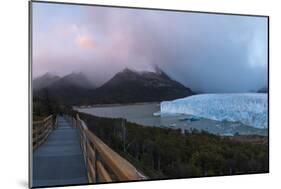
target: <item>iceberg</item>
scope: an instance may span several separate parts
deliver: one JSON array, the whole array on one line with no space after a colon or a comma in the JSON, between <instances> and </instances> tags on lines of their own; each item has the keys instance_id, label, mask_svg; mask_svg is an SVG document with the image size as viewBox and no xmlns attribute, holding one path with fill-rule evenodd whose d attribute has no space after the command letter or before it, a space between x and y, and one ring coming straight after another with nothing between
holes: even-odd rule
<instances>
[{"instance_id":1,"label":"iceberg","mask_svg":"<svg viewBox=\"0 0 281 189\"><path fill-rule=\"evenodd\" d=\"M154 111L153 116L160 116L161 114L161 112L155 112Z\"/></svg>"},{"instance_id":2,"label":"iceberg","mask_svg":"<svg viewBox=\"0 0 281 189\"><path fill-rule=\"evenodd\" d=\"M184 114L196 116L203 118L215 120L220 121L225 121L240 122L246 125L251 126L257 128L268 128L268 94L262 93L238 93L236 94L205 94L195 95L183 98L170 101L164 101L160 103L160 114Z\"/></svg>"}]
</instances>

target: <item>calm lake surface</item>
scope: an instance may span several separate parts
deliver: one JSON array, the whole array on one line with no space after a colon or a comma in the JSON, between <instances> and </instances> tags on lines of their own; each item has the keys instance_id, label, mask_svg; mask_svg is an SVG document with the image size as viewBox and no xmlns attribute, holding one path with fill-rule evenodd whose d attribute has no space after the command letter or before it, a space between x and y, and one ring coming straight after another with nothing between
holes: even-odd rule
<instances>
[{"instance_id":1,"label":"calm lake surface","mask_svg":"<svg viewBox=\"0 0 281 189\"><path fill-rule=\"evenodd\" d=\"M247 126L237 122L223 122L206 119L192 119L192 116L190 115L177 114L161 116L154 116L153 113L160 111L160 107L159 103L148 103L144 104L122 105L108 105L99 107L81 108L74 108L78 111L93 115L100 117L113 118L124 118L131 122L146 126L168 127L171 128L179 128L183 130L189 130L195 128L199 130L203 130L207 131L211 133L222 135L232 135L237 132L240 134L250 134L267 135L267 129L258 129L253 127Z\"/></svg>"}]
</instances>

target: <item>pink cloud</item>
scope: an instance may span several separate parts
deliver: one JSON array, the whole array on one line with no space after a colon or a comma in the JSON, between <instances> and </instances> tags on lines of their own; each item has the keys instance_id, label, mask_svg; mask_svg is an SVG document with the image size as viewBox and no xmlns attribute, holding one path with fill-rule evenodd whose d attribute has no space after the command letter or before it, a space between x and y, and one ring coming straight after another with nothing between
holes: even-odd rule
<instances>
[{"instance_id":1,"label":"pink cloud","mask_svg":"<svg viewBox=\"0 0 281 189\"><path fill-rule=\"evenodd\" d=\"M93 49L95 46L95 44L92 38L88 35L78 35L76 39L76 42L79 47L83 49Z\"/></svg>"}]
</instances>

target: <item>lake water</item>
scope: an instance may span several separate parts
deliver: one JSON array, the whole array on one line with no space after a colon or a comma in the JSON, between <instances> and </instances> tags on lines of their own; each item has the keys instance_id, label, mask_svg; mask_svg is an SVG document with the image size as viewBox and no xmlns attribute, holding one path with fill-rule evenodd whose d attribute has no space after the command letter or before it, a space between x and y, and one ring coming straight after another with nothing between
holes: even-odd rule
<instances>
[{"instance_id":1,"label":"lake water","mask_svg":"<svg viewBox=\"0 0 281 189\"><path fill-rule=\"evenodd\" d=\"M146 126L168 127L171 128L179 128L183 130L187 130L195 128L199 130L203 130L207 131L211 133L222 135L232 135L237 132L240 134L250 134L267 135L267 129L259 129L244 125L240 123L236 122L223 122L206 119L201 119L194 118L190 115L176 114L161 116L154 116L153 113L160 111L160 107L159 103L148 103L144 104L122 105L108 105L99 107L79 108L74 108L78 111L97 116L101 117L112 118L124 118L131 122Z\"/></svg>"}]
</instances>

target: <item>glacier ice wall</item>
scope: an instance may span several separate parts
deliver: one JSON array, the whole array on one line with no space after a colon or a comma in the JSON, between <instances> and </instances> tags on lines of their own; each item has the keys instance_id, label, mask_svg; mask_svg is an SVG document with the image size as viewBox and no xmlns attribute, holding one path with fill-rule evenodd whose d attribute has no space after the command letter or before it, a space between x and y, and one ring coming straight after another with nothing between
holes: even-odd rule
<instances>
[{"instance_id":1,"label":"glacier ice wall","mask_svg":"<svg viewBox=\"0 0 281 189\"><path fill-rule=\"evenodd\" d=\"M161 102L160 107L161 115L166 113L171 114L172 113L188 114L204 118L211 119L219 121L237 121L247 125L252 126L258 128L268 128L268 95L261 93L243 93L241 94L206 94L194 95L189 97L178 99L171 101L165 101Z\"/></svg>"}]
</instances>

